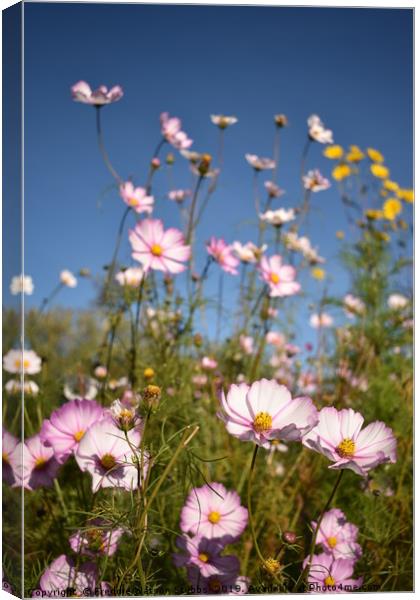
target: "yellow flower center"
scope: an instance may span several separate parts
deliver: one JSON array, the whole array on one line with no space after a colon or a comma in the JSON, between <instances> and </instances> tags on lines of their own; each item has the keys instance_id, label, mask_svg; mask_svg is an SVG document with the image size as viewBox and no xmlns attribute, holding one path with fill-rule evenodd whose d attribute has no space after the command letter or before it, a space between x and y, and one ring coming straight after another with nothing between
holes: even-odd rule
<instances>
[{"instance_id":1,"label":"yellow flower center","mask_svg":"<svg viewBox=\"0 0 420 600\"><path fill-rule=\"evenodd\" d=\"M277 573L280 568L280 564L279 561L273 558L269 558L265 561L264 565L268 572L272 574L273 574Z\"/></svg>"},{"instance_id":2,"label":"yellow flower center","mask_svg":"<svg viewBox=\"0 0 420 600\"><path fill-rule=\"evenodd\" d=\"M25 369L29 367L30 365L30 361L26 359L23 361L23 365Z\"/></svg>"},{"instance_id":3,"label":"yellow flower center","mask_svg":"<svg viewBox=\"0 0 420 600\"><path fill-rule=\"evenodd\" d=\"M337 447L336 450L340 457L343 458L352 458L354 455L356 447L354 442L353 440L349 438L344 438Z\"/></svg>"},{"instance_id":4,"label":"yellow flower center","mask_svg":"<svg viewBox=\"0 0 420 600\"><path fill-rule=\"evenodd\" d=\"M40 469L44 467L44 466L47 462L47 459L43 457L38 457L35 461L35 467L36 469Z\"/></svg>"},{"instance_id":5,"label":"yellow flower center","mask_svg":"<svg viewBox=\"0 0 420 600\"><path fill-rule=\"evenodd\" d=\"M280 278L278 274L276 273L271 273L270 275L270 279L272 283L276 284L280 282Z\"/></svg>"},{"instance_id":6,"label":"yellow flower center","mask_svg":"<svg viewBox=\"0 0 420 600\"><path fill-rule=\"evenodd\" d=\"M83 430L79 430L73 435L74 439L76 442L80 442L80 441L84 435L85 431Z\"/></svg>"},{"instance_id":7,"label":"yellow flower center","mask_svg":"<svg viewBox=\"0 0 420 600\"><path fill-rule=\"evenodd\" d=\"M202 562L207 563L209 559L209 557L208 555L204 553L200 553L198 556L198 557Z\"/></svg>"},{"instance_id":8,"label":"yellow flower center","mask_svg":"<svg viewBox=\"0 0 420 600\"><path fill-rule=\"evenodd\" d=\"M16 359L14 363L16 369L19 369L21 364L21 360L20 359Z\"/></svg>"},{"instance_id":9,"label":"yellow flower center","mask_svg":"<svg viewBox=\"0 0 420 600\"><path fill-rule=\"evenodd\" d=\"M115 467L117 463L114 456L108 453L103 455L100 461L102 466L108 471Z\"/></svg>"},{"instance_id":10,"label":"yellow flower center","mask_svg":"<svg viewBox=\"0 0 420 600\"><path fill-rule=\"evenodd\" d=\"M130 199L129 197L128 204L133 207L137 206L138 202L137 198L133 197L131 197Z\"/></svg>"},{"instance_id":11,"label":"yellow flower center","mask_svg":"<svg viewBox=\"0 0 420 600\"><path fill-rule=\"evenodd\" d=\"M2 461L7 464L9 464L9 457L7 452L3 451L2 454Z\"/></svg>"},{"instance_id":12,"label":"yellow flower center","mask_svg":"<svg viewBox=\"0 0 420 600\"><path fill-rule=\"evenodd\" d=\"M272 426L272 419L271 415L266 412L260 412L255 417L253 425L256 432L261 433L270 430Z\"/></svg>"},{"instance_id":13,"label":"yellow flower center","mask_svg":"<svg viewBox=\"0 0 420 600\"><path fill-rule=\"evenodd\" d=\"M219 512L215 511L211 511L208 516L209 523L216 524L220 521L221 516Z\"/></svg>"},{"instance_id":14,"label":"yellow flower center","mask_svg":"<svg viewBox=\"0 0 420 600\"><path fill-rule=\"evenodd\" d=\"M163 254L163 250L161 246L158 244L153 244L151 248L151 252L153 255L158 257L162 255Z\"/></svg>"},{"instance_id":15,"label":"yellow flower center","mask_svg":"<svg viewBox=\"0 0 420 600\"><path fill-rule=\"evenodd\" d=\"M333 577L329 576L324 579L324 584L327 586L333 586L335 585L335 581Z\"/></svg>"},{"instance_id":16,"label":"yellow flower center","mask_svg":"<svg viewBox=\"0 0 420 600\"><path fill-rule=\"evenodd\" d=\"M336 546L337 542L337 541L336 537L332 536L332 537L327 538L328 546L329 544L330 548L334 548Z\"/></svg>"}]
</instances>

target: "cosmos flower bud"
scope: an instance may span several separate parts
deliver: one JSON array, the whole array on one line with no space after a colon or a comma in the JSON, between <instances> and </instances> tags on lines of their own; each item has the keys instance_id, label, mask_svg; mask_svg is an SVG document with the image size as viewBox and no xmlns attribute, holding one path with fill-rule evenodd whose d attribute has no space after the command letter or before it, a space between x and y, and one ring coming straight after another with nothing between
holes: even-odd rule
<instances>
[{"instance_id":1,"label":"cosmos flower bud","mask_svg":"<svg viewBox=\"0 0 420 600\"><path fill-rule=\"evenodd\" d=\"M156 409L158 405L161 397L161 388L156 385L149 384L145 387L141 393L142 398L145 404L150 408Z\"/></svg>"},{"instance_id":2,"label":"cosmos flower bud","mask_svg":"<svg viewBox=\"0 0 420 600\"><path fill-rule=\"evenodd\" d=\"M212 156L209 154L203 154L202 156L201 154L201 159L199 164L198 166L198 170L201 176L202 176L206 175L209 170L212 159Z\"/></svg>"},{"instance_id":3,"label":"cosmos flower bud","mask_svg":"<svg viewBox=\"0 0 420 600\"><path fill-rule=\"evenodd\" d=\"M173 153L168 153L166 157L166 164L169 165L173 165L175 162L175 157Z\"/></svg>"},{"instance_id":4,"label":"cosmos flower bud","mask_svg":"<svg viewBox=\"0 0 420 600\"><path fill-rule=\"evenodd\" d=\"M288 125L288 118L283 114L277 114L274 116L274 120L277 127L282 128Z\"/></svg>"},{"instance_id":5,"label":"cosmos flower bud","mask_svg":"<svg viewBox=\"0 0 420 600\"><path fill-rule=\"evenodd\" d=\"M151 165L150 165L152 169L156 170L160 168L161 164L160 159L156 157L154 157L151 161Z\"/></svg>"},{"instance_id":6,"label":"cosmos flower bud","mask_svg":"<svg viewBox=\"0 0 420 600\"><path fill-rule=\"evenodd\" d=\"M285 531L282 536L283 541L288 544L295 544L297 539L296 533L292 531Z\"/></svg>"}]
</instances>

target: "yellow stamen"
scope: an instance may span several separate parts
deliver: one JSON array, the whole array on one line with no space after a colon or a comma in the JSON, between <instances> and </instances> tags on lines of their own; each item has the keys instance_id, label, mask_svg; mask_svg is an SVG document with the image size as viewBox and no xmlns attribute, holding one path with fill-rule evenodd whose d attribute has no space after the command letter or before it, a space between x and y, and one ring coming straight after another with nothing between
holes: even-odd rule
<instances>
[{"instance_id":1,"label":"yellow stamen","mask_svg":"<svg viewBox=\"0 0 420 600\"><path fill-rule=\"evenodd\" d=\"M211 511L208 516L209 523L216 524L220 521L221 516L219 512L215 511Z\"/></svg>"},{"instance_id":2,"label":"yellow stamen","mask_svg":"<svg viewBox=\"0 0 420 600\"><path fill-rule=\"evenodd\" d=\"M255 417L253 425L256 432L261 433L265 431L269 431L272 426L272 419L271 415L266 412L260 412Z\"/></svg>"},{"instance_id":3,"label":"yellow stamen","mask_svg":"<svg viewBox=\"0 0 420 600\"><path fill-rule=\"evenodd\" d=\"M354 455L356 447L354 442L353 440L349 438L344 438L337 447L336 450L340 457L343 458L352 458Z\"/></svg>"},{"instance_id":4,"label":"yellow stamen","mask_svg":"<svg viewBox=\"0 0 420 600\"><path fill-rule=\"evenodd\" d=\"M158 244L153 244L151 248L151 252L153 255L158 257L162 255L163 254L163 250L161 246Z\"/></svg>"},{"instance_id":5,"label":"yellow stamen","mask_svg":"<svg viewBox=\"0 0 420 600\"><path fill-rule=\"evenodd\" d=\"M2 461L7 464L9 464L10 460L9 462L9 457L7 452L3 451L2 454Z\"/></svg>"},{"instance_id":6,"label":"yellow stamen","mask_svg":"<svg viewBox=\"0 0 420 600\"><path fill-rule=\"evenodd\" d=\"M73 435L74 439L76 442L80 442L80 441L84 435L85 431L83 430L79 430Z\"/></svg>"},{"instance_id":7,"label":"yellow stamen","mask_svg":"<svg viewBox=\"0 0 420 600\"><path fill-rule=\"evenodd\" d=\"M270 275L270 279L272 283L276 284L280 282L280 278L278 274L276 273L271 273Z\"/></svg>"},{"instance_id":8,"label":"yellow stamen","mask_svg":"<svg viewBox=\"0 0 420 600\"><path fill-rule=\"evenodd\" d=\"M102 466L108 471L115 467L117 463L113 455L106 453L108 454L104 454L100 460Z\"/></svg>"},{"instance_id":9,"label":"yellow stamen","mask_svg":"<svg viewBox=\"0 0 420 600\"><path fill-rule=\"evenodd\" d=\"M330 548L334 548L336 546L337 542L337 541L336 537L332 536L332 537L327 538L328 546L329 544Z\"/></svg>"},{"instance_id":10,"label":"yellow stamen","mask_svg":"<svg viewBox=\"0 0 420 600\"><path fill-rule=\"evenodd\" d=\"M136 198L132 197L130 198L129 199L128 204L133 207L134 207L138 205L138 200Z\"/></svg>"},{"instance_id":11,"label":"yellow stamen","mask_svg":"<svg viewBox=\"0 0 420 600\"><path fill-rule=\"evenodd\" d=\"M264 565L267 571L272 574L276 574L279 570L280 569L280 565L279 561L275 559L270 557L265 561Z\"/></svg>"},{"instance_id":12,"label":"yellow stamen","mask_svg":"<svg viewBox=\"0 0 420 600\"><path fill-rule=\"evenodd\" d=\"M324 579L324 584L327 586L333 586L335 585L335 581L333 577L329 576Z\"/></svg>"},{"instance_id":13,"label":"yellow stamen","mask_svg":"<svg viewBox=\"0 0 420 600\"><path fill-rule=\"evenodd\" d=\"M29 368L30 364L30 361L26 359L26 360L23 361L23 365L25 369Z\"/></svg>"},{"instance_id":14,"label":"yellow stamen","mask_svg":"<svg viewBox=\"0 0 420 600\"><path fill-rule=\"evenodd\" d=\"M43 457L38 457L35 461L35 467L36 469L40 469L47 463L47 459Z\"/></svg>"},{"instance_id":15,"label":"yellow stamen","mask_svg":"<svg viewBox=\"0 0 420 600\"><path fill-rule=\"evenodd\" d=\"M19 369L21 365L21 361L20 359L16 359L14 362L14 365L16 369Z\"/></svg>"},{"instance_id":16,"label":"yellow stamen","mask_svg":"<svg viewBox=\"0 0 420 600\"><path fill-rule=\"evenodd\" d=\"M202 562L207 563L209 559L209 557L208 555L204 553L200 553L198 556L198 557Z\"/></svg>"}]
</instances>

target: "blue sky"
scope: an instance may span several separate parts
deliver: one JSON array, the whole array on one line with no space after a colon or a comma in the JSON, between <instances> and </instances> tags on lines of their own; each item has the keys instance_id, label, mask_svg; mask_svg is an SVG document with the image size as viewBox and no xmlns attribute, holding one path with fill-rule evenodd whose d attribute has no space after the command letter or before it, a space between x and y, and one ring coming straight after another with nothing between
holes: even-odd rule
<instances>
[{"instance_id":1,"label":"blue sky","mask_svg":"<svg viewBox=\"0 0 420 600\"><path fill-rule=\"evenodd\" d=\"M256 239L250 224L255 218L252 190L252 171L243 158L246 152L269 156L273 153L273 114L286 113L291 125L282 133L279 184L288 191L281 205L292 206L300 202L299 163L306 135L306 118L316 112L334 132L336 143L378 147L384 154L393 179L410 188L412 181L412 14L410 10L244 7L54 4L25 3L25 182L26 272L34 277L35 293L26 303L37 306L55 285L61 268L76 271L84 265L97 274L109 260L123 207L96 148L94 109L71 101L69 87L82 78L95 86L121 84L125 91L124 99L102 111L105 141L115 168L125 178L132 175L138 184L144 183L151 154L159 139L159 115L163 110L180 117L197 150L216 154L218 130L210 123L209 113L235 114L240 122L226 132L225 171L198 233L199 244L214 234L230 241ZM336 261L338 246L334 231L348 228L336 187L313 197L315 209L310 221L309 236L328 260L334 290L346 292L347 280ZM156 179L157 214L169 225L179 225L177 211L164 196L169 188L165 173L159 173ZM58 302L65 306L84 307L95 297L91 283L82 279L76 289L63 291ZM307 167L319 167L327 176L332 164L323 157L321 145L312 145ZM176 187L191 187L191 176L179 157L174 173ZM130 262L128 242L124 242L120 259ZM213 273L208 286L214 291L218 278ZM4 275L7 283L13 273L6 266ZM320 285L312 281L310 289L321 291ZM11 301L7 286L4 290L5 302ZM226 294L232 299L230 280Z\"/></svg>"}]
</instances>

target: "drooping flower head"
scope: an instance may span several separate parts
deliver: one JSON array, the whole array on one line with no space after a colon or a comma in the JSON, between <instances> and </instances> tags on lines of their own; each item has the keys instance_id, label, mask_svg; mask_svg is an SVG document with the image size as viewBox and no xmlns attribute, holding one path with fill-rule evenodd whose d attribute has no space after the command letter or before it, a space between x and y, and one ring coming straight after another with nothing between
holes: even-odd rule
<instances>
[{"instance_id":1,"label":"drooping flower head","mask_svg":"<svg viewBox=\"0 0 420 600\"><path fill-rule=\"evenodd\" d=\"M10 291L12 295L17 295L23 293L28 295L32 295L34 288L33 280L31 276L23 275L17 275L12 278L10 285Z\"/></svg>"},{"instance_id":2,"label":"drooping flower head","mask_svg":"<svg viewBox=\"0 0 420 600\"><path fill-rule=\"evenodd\" d=\"M328 468L337 469L347 468L362 476L366 476L369 470L383 463L395 463L397 459L396 450L397 443L392 431L383 422L375 421L362 429L364 419L362 415L352 409L343 409L339 411L332 407L324 407L319 414L319 424L305 436L302 441L305 446L326 456L333 464Z\"/></svg>"},{"instance_id":3,"label":"drooping flower head","mask_svg":"<svg viewBox=\"0 0 420 600\"><path fill-rule=\"evenodd\" d=\"M145 454L141 455L138 449L142 435L139 430L134 428L124 434L115 424L112 417L106 417L91 426L81 440L75 454L76 460L81 470L89 472L92 476L92 491L97 492L100 487L118 487L130 491L136 489L143 479L147 471L149 457ZM128 436L128 443L125 436Z\"/></svg>"},{"instance_id":4,"label":"drooping flower head","mask_svg":"<svg viewBox=\"0 0 420 600\"><path fill-rule=\"evenodd\" d=\"M53 449L44 445L39 433L25 440L19 453L22 464L19 464L17 470L17 481L30 491L41 487L50 487L57 475L60 466L59 462L55 458Z\"/></svg>"},{"instance_id":5,"label":"drooping flower head","mask_svg":"<svg viewBox=\"0 0 420 600\"><path fill-rule=\"evenodd\" d=\"M332 554L324 553L313 557L308 577L308 587L310 592L316 593L322 592L333 593L357 591L361 586L363 582L362 577L356 579L352 578L355 561L351 559L335 559ZM302 564L304 569L309 562L309 555Z\"/></svg>"},{"instance_id":6,"label":"drooping flower head","mask_svg":"<svg viewBox=\"0 0 420 600\"><path fill-rule=\"evenodd\" d=\"M5 384L5 389L9 394L14 395L20 395L23 388L24 396L30 396L34 397L38 395L39 391L39 387L35 381L29 380L24 380L23 387L20 379L11 379Z\"/></svg>"},{"instance_id":7,"label":"drooping flower head","mask_svg":"<svg viewBox=\"0 0 420 600\"><path fill-rule=\"evenodd\" d=\"M230 572L239 571L239 561L236 556L230 555L220 556L225 546L222 540L217 538L208 538L201 536L191 536L185 534L177 538L176 543L181 552L173 555L174 564L178 567L187 567L195 565L199 569L200 573L203 577Z\"/></svg>"},{"instance_id":8,"label":"drooping flower head","mask_svg":"<svg viewBox=\"0 0 420 600\"><path fill-rule=\"evenodd\" d=\"M90 426L102 419L104 412L102 407L93 400L81 399L75 399L66 403L52 413L49 419L44 420L41 430L40 435L42 442L47 446L53 449L55 457L59 463L63 463L76 451L81 440Z\"/></svg>"},{"instance_id":9,"label":"drooping flower head","mask_svg":"<svg viewBox=\"0 0 420 600\"><path fill-rule=\"evenodd\" d=\"M263 256L260 261L259 270L262 280L268 284L271 297L282 297L296 294L300 291L301 287L299 283L295 281L296 271L291 265L282 265L282 259L280 255L274 255L270 257Z\"/></svg>"},{"instance_id":10,"label":"drooping flower head","mask_svg":"<svg viewBox=\"0 0 420 600\"><path fill-rule=\"evenodd\" d=\"M228 491L221 483L212 483L192 489L181 512L180 528L185 533L190 533L195 536L201 536L209 539L217 538L225 544L233 541L243 533L248 521L248 510L241 505L240 498L236 491Z\"/></svg>"},{"instance_id":11,"label":"drooping flower head","mask_svg":"<svg viewBox=\"0 0 420 600\"><path fill-rule=\"evenodd\" d=\"M123 94L122 88L118 85L113 87L109 90L106 86L102 85L93 92L89 84L84 81L79 81L71 87L71 91L73 100L98 107L115 102L122 98Z\"/></svg>"},{"instance_id":12,"label":"drooping flower head","mask_svg":"<svg viewBox=\"0 0 420 600\"><path fill-rule=\"evenodd\" d=\"M185 132L181 130L182 124L179 118L170 117L167 112L163 112L160 117L161 128L161 132L166 141L179 150L184 150L189 148L192 144L193 140L189 138Z\"/></svg>"},{"instance_id":13,"label":"drooping flower head","mask_svg":"<svg viewBox=\"0 0 420 600\"><path fill-rule=\"evenodd\" d=\"M118 547L118 543L121 537L124 533L124 529L120 527L114 528L102 518L99 518L90 520L85 528L79 530L68 539L71 547L74 552L91 557L95 557L99 555L105 555L112 556L116 551Z\"/></svg>"},{"instance_id":14,"label":"drooping flower head","mask_svg":"<svg viewBox=\"0 0 420 600\"><path fill-rule=\"evenodd\" d=\"M317 534L316 543L322 545L324 552L333 555L335 559L341 558L354 560L360 558L362 551L360 545L356 542L358 534L358 530L357 526L347 521L344 513L339 509L333 508L324 514ZM317 524L314 520L311 524L314 531Z\"/></svg>"},{"instance_id":15,"label":"drooping flower head","mask_svg":"<svg viewBox=\"0 0 420 600\"><path fill-rule=\"evenodd\" d=\"M274 160L269 158L259 157L257 155L246 153L245 157L248 163L257 171L267 170L271 170L275 168L276 164Z\"/></svg>"},{"instance_id":16,"label":"drooping flower head","mask_svg":"<svg viewBox=\"0 0 420 600\"><path fill-rule=\"evenodd\" d=\"M275 380L260 379L250 386L244 383L237 385L232 383L227 395L222 392L221 399L221 409L218 415L225 423L227 431L232 435L243 441L251 441L262 446L269 440L294 441L300 441L303 435L312 429L318 423L318 412L310 397L300 397L293 399L289 390L283 385L278 384Z\"/></svg>"},{"instance_id":17,"label":"drooping flower head","mask_svg":"<svg viewBox=\"0 0 420 600\"><path fill-rule=\"evenodd\" d=\"M140 267L131 267L117 273L115 278L121 286L125 286L131 288L138 288L145 275L144 270Z\"/></svg>"},{"instance_id":18,"label":"drooping flower head","mask_svg":"<svg viewBox=\"0 0 420 600\"><path fill-rule=\"evenodd\" d=\"M3 358L3 366L4 370L12 374L21 373L32 375L41 372L41 358L32 350L10 350Z\"/></svg>"},{"instance_id":19,"label":"drooping flower head","mask_svg":"<svg viewBox=\"0 0 420 600\"><path fill-rule=\"evenodd\" d=\"M146 219L136 224L135 228L129 231L129 240L133 250L132 255L133 258L143 264L145 271L151 270L159 270L168 273L179 273L185 270L186 266L182 263L189 259L191 251L190 246L185 244L183 234L175 228L163 229L162 221L155 219Z\"/></svg>"},{"instance_id":20,"label":"drooping flower head","mask_svg":"<svg viewBox=\"0 0 420 600\"><path fill-rule=\"evenodd\" d=\"M308 125L308 134L310 139L318 142L324 144L333 144L333 132L325 127L323 123L318 115L313 114L309 117L307 121Z\"/></svg>"},{"instance_id":21,"label":"drooping flower head","mask_svg":"<svg viewBox=\"0 0 420 600\"><path fill-rule=\"evenodd\" d=\"M317 169L311 170L305 175L303 175L302 180L304 188L311 191L315 193L328 189L331 185L328 179L322 176L321 172Z\"/></svg>"},{"instance_id":22,"label":"drooping flower head","mask_svg":"<svg viewBox=\"0 0 420 600\"><path fill-rule=\"evenodd\" d=\"M228 244L221 238L217 239L213 236L207 244L206 247L208 254L214 258L214 259L224 271L235 275L238 273L237 268L239 261L233 253L233 246Z\"/></svg>"},{"instance_id":23,"label":"drooping flower head","mask_svg":"<svg viewBox=\"0 0 420 600\"><path fill-rule=\"evenodd\" d=\"M150 214L153 210L154 200L153 196L149 195L148 194L146 189L142 187L135 187L131 181L127 181L120 185L120 195L124 202L137 213L146 213Z\"/></svg>"}]
</instances>

